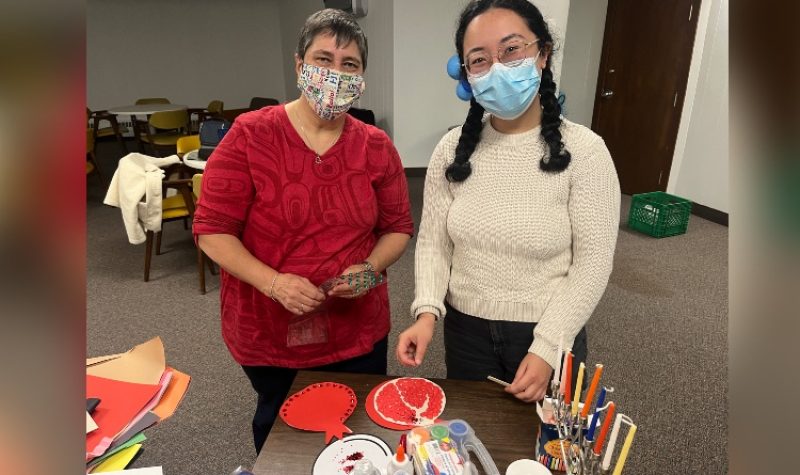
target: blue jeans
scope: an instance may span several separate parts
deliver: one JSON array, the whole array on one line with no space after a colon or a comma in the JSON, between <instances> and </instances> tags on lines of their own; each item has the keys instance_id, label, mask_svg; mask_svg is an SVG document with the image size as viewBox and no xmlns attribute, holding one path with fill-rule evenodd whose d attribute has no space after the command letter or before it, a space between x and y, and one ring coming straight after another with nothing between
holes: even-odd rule
<instances>
[{"instance_id":1,"label":"blue jeans","mask_svg":"<svg viewBox=\"0 0 800 475\"><path fill-rule=\"evenodd\" d=\"M258 396L257 405L252 424L253 435L256 452L259 453L274 423L280 408L287 396L298 370L280 367L260 366L242 366ZM371 352L361 356L319 367L307 368L307 370L374 374L386 375L387 370L388 336L375 344Z\"/></svg>"},{"instance_id":2,"label":"blue jeans","mask_svg":"<svg viewBox=\"0 0 800 475\"><path fill-rule=\"evenodd\" d=\"M504 321L495 321L464 314L446 303L447 314L444 320L444 333L445 355L448 379L477 380L484 380L490 375L508 382L513 381L516 371L533 342L536 323ZM573 374L572 381L576 381L579 363L586 360L588 350L586 330L584 326L576 336L572 351L574 355Z\"/></svg>"}]
</instances>

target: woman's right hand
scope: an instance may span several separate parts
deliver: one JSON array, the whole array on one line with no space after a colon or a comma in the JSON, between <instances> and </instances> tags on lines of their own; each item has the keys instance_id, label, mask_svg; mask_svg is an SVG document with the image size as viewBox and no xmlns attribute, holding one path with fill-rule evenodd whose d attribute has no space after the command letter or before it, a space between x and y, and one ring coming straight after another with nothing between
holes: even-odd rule
<instances>
[{"instance_id":1,"label":"woman's right hand","mask_svg":"<svg viewBox=\"0 0 800 475\"><path fill-rule=\"evenodd\" d=\"M419 315L417 321L410 327L400 334L396 351L396 356L399 362L406 366L419 366L423 361L426 350L433 336L435 325L435 316L431 313L424 313Z\"/></svg>"},{"instance_id":2,"label":"woman's right hand","mask_svg":"<svg viewBox=\"0 0 800 475\"><path fill-rule=\"evenodd\" d=\"M301 315L309 313L316 309L325 299L324 293L317 287L310 282L307 278L292 274L282 273L275 278L272 288L272 297L280 303L289 311L297 315ZM269 296L269 288L265 293Z\"/></svg>"}]
</instances>

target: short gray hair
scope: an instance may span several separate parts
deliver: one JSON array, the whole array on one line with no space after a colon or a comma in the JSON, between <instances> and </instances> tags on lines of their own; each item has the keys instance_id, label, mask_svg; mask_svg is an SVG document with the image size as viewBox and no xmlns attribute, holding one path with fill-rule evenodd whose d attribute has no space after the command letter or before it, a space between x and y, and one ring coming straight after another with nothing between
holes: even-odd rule
<instances>
[{"instance_id":1,"label":"short gray hair","mask_svg":"<svg viewBox=\"0 0 800 475\"><path fill-rule=\"evenodd\" d=\"M313 41L320 34L332 35L336 40L336 46L340 48L347 45L352 41L356 42L361 58L364 71L367 65L368 45L366 36L353 15L340 9L327 8L319 11L308 17L300 33L296 54L302 59Z\"/></svg>"}]
</instances>

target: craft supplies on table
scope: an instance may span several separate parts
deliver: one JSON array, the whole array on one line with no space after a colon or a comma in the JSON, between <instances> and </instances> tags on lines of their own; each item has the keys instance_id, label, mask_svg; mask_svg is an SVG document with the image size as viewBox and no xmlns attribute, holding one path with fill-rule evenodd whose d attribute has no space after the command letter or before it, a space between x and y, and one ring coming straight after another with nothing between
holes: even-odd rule
<instances>
[{"instance_id":1,"label":"craft supplies on table","mask_svg":"<svg viewBox=\"0 0 800 475\"><path fill-rule=\"evenodd\" d=\"M450 475L470 475L477 474L475 467L476 461L480 464L487 475L501 475L490 455L467 422L462 420L453 420L449 421L440 421L436 424L413 429L406 435L416 475L437 475L444 472Z\"/></svg>"}]
</instances>

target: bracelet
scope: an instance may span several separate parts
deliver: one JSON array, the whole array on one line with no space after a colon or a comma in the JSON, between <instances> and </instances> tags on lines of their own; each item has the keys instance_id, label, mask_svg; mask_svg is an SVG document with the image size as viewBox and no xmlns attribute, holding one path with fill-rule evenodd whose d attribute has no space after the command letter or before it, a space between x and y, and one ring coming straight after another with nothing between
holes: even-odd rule
<instances>
[{"instance_id":1,"label":"bracelet","mask_svg":"<svg viewBox=\"0 0 800 475\"><path fill-rule=\"evenodd\" d=\"M274 286L277 279L280 274L281 273L277 272L276 273L272 280L269 291L269 296L273 301L277 302L277 301L274 296L273 292L274 290Z\"/></svg>"},{"instance_id":2,"label":"bracelet","mask_svg":"<svg viewBox=\"0 0 800 475\"><path fill-rule=\"evenodd\" d=\"M439 318L439 316L437 312L423 312L413 317L415 318L415 322L418 321L420 316L422 316L423 313L427 313L433 315L434 317L434 321L437 322L438 322Z\"/></svg>"},{"instance_id":3,"label":"bracelet","mask_svg":"<svg viewBox=\"0 0 800 475\"><path fill-rule=\"evenodd\" d=\"M364 268L366 271L375 272L374 266L368 261L366 260L364 260L361 264Z\"/></svg>"}]
</instances>

